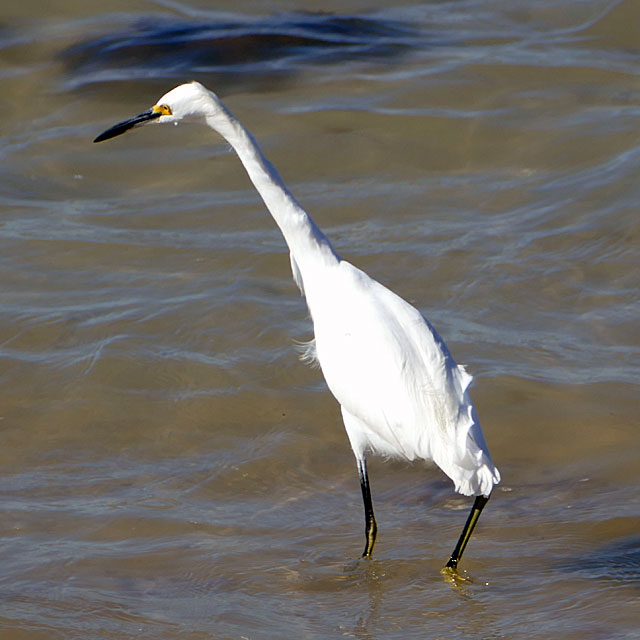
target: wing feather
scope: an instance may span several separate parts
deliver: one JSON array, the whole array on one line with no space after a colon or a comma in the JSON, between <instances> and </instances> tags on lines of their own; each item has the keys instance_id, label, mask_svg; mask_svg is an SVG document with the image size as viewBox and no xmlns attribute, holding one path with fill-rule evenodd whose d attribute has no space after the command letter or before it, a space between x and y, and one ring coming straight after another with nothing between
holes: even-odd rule
<instances>
[{"instance_id":1,"label":"wing feather","mask_svg":"<svg viewBox=\"0 0 640 640\"><path fill-rule=\"evenodd\" d=\"M499 481L499 475L492 463L468 390L473 377L455 362L444 342L425 318L407 302L348 263L343 260L328 282L325 274L322 287L311 286L309 279L305 282L308 303L314 323L317 356L329 388L342 406L346 427L356 456L362 456L367 447L383 455L403 458L433 460L454 482L458 491L465 494L490 492L492 484Z\"/></svg>"}]
</instances>

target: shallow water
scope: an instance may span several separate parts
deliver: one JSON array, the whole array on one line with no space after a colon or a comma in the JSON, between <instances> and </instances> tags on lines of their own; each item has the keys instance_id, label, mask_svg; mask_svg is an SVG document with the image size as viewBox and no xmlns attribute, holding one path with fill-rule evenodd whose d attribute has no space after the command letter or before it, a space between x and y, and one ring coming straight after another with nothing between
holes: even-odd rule
<instances>
[{"instance_id":1,"label":"shallow water","mask_svg":"<svg viewBox=\"0 0 640 640\"><path fill-rule=\"evenodd\" d=\"M376 2L328 3L325 14L300 13L313 3L220 3L215 13L203 2L104 2L97 5L64 0L44 14L38 2L7 2L3 8L0 38L4 143L0 151L0 429L1 519L0 634L3 639L98 638L636 638L640 621L640 502L638 498L639 260L640 6L632 1L452 2L407 6ZM494 459L503 477L466 552L459 582L447 582L440 574L470 507L438 469L373 459L369 464L379 530L375 559L358 560L364 540L358 477L337 408L318 371L300 364L294 342L310 338L310 322L290 275L285 244L226 145L196 126L150 127L97 146L90 142L101 130L148 107L170 87L194 77L215 89L255 135L288 184L344 256L421 308L476 378L473 394Z\"/></svg>"}]
</instances>

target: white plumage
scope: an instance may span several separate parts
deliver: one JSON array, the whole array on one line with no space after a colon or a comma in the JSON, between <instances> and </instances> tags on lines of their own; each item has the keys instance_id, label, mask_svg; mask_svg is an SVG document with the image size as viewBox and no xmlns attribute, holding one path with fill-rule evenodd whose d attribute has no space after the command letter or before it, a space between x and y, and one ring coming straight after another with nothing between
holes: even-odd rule
<instances>
[{"instance_id":1,"label":"white plumage","mask_svg":"<svg viewBox=\"0 0 640 640\"><path fill-rule=\"evenodd\" d=\"M455 569L482 509L500 475L493 463L468 391L472 379L462 366L457 365L444 342L419 311L388 289L337 255L326 237L292 196L271 164L266 160L252 136L231 114L218 98L199 83L194 82L177 87L163 96L152 109L113 127L96 138L96 142L110 138L147 121L178 122L185 119L202 121L223 136L237 153L253 183L282 232L289 247L293 277L306 299L313 322L315 341L306 351L307 356L315 354L331 392L339 402L350 443L357 460L365 506L367 544L363 556L371 554L377 531L371 500L365 457L368 450L389 457L432 460L450 477L459 493L478 497L448 566Z\"/></svg>"},{"instance_id":2,"label":"white plumage","mask_svg":"<svg viewBox=\"0 0 640 640\"><path fill-rule=\"evenodd\" d=\"M499 475L492 462L467 390L472 377L456 364L442 339L416 309L392 292L342 259L336 266L320 270L317 279L309 278L305 285L316 338L317 357L330 390L340 403L351 445L357 458L362 458L368 448L379 454L411 460L418 458L433 461L453 480L456 490L464 495L489 494Z\"/></svg>"}]
</instances>

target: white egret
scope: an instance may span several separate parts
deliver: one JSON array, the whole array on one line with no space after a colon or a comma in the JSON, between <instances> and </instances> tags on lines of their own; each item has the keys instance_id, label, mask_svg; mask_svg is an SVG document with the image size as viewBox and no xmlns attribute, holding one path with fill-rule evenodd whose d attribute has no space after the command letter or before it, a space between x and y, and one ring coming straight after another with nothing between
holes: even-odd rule
<instances>
[{"instance_id":1,"label":"white egret","mask_svg":"<svg viewBox=\"0 0 640 640\"><path fill-rule=\"evenodd\" d=\"M427 320L411 305L338 255L327 238L288 190L276 170L265 158L254 138L236 119L216 95L196 81L176 87L167 93L149 110L114 126L97 137L94 142L106 140L147 122L176 123L185 120L201 122L220 134L237 153L251 180L280 229L289 248L293 278L306 299L315 334L312 353L319 363L329 388L340 404L347 434L357 463L364 504L366 541L363 556L371 556L377 532L365 457L367 451L411 461L417 458L435 462L453 482L457 493L477 497L455 548L446 566L456 569L480 514L500 476L492 460L468 391L472 377L454 360L444 342Z\"/></svg>"}]
</instances>

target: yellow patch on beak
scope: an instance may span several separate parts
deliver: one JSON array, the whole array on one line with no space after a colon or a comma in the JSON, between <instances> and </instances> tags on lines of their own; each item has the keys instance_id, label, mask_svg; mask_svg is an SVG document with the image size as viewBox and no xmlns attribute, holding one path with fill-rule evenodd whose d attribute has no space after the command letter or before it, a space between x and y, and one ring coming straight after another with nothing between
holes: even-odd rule
<instances>
[{"instance_id":1,"label":"yellow patch on beak","mask_svg":"<svg viewBox=\"0 0 640 640\"><path fill-rule=\"evenodd\" d=\"M153 113L158 113L162 116L168 116L172 115L172 112L169 106L165 104L161 104L163 105L155 105L151 108Z\"/></svg>"}]
</instances>

